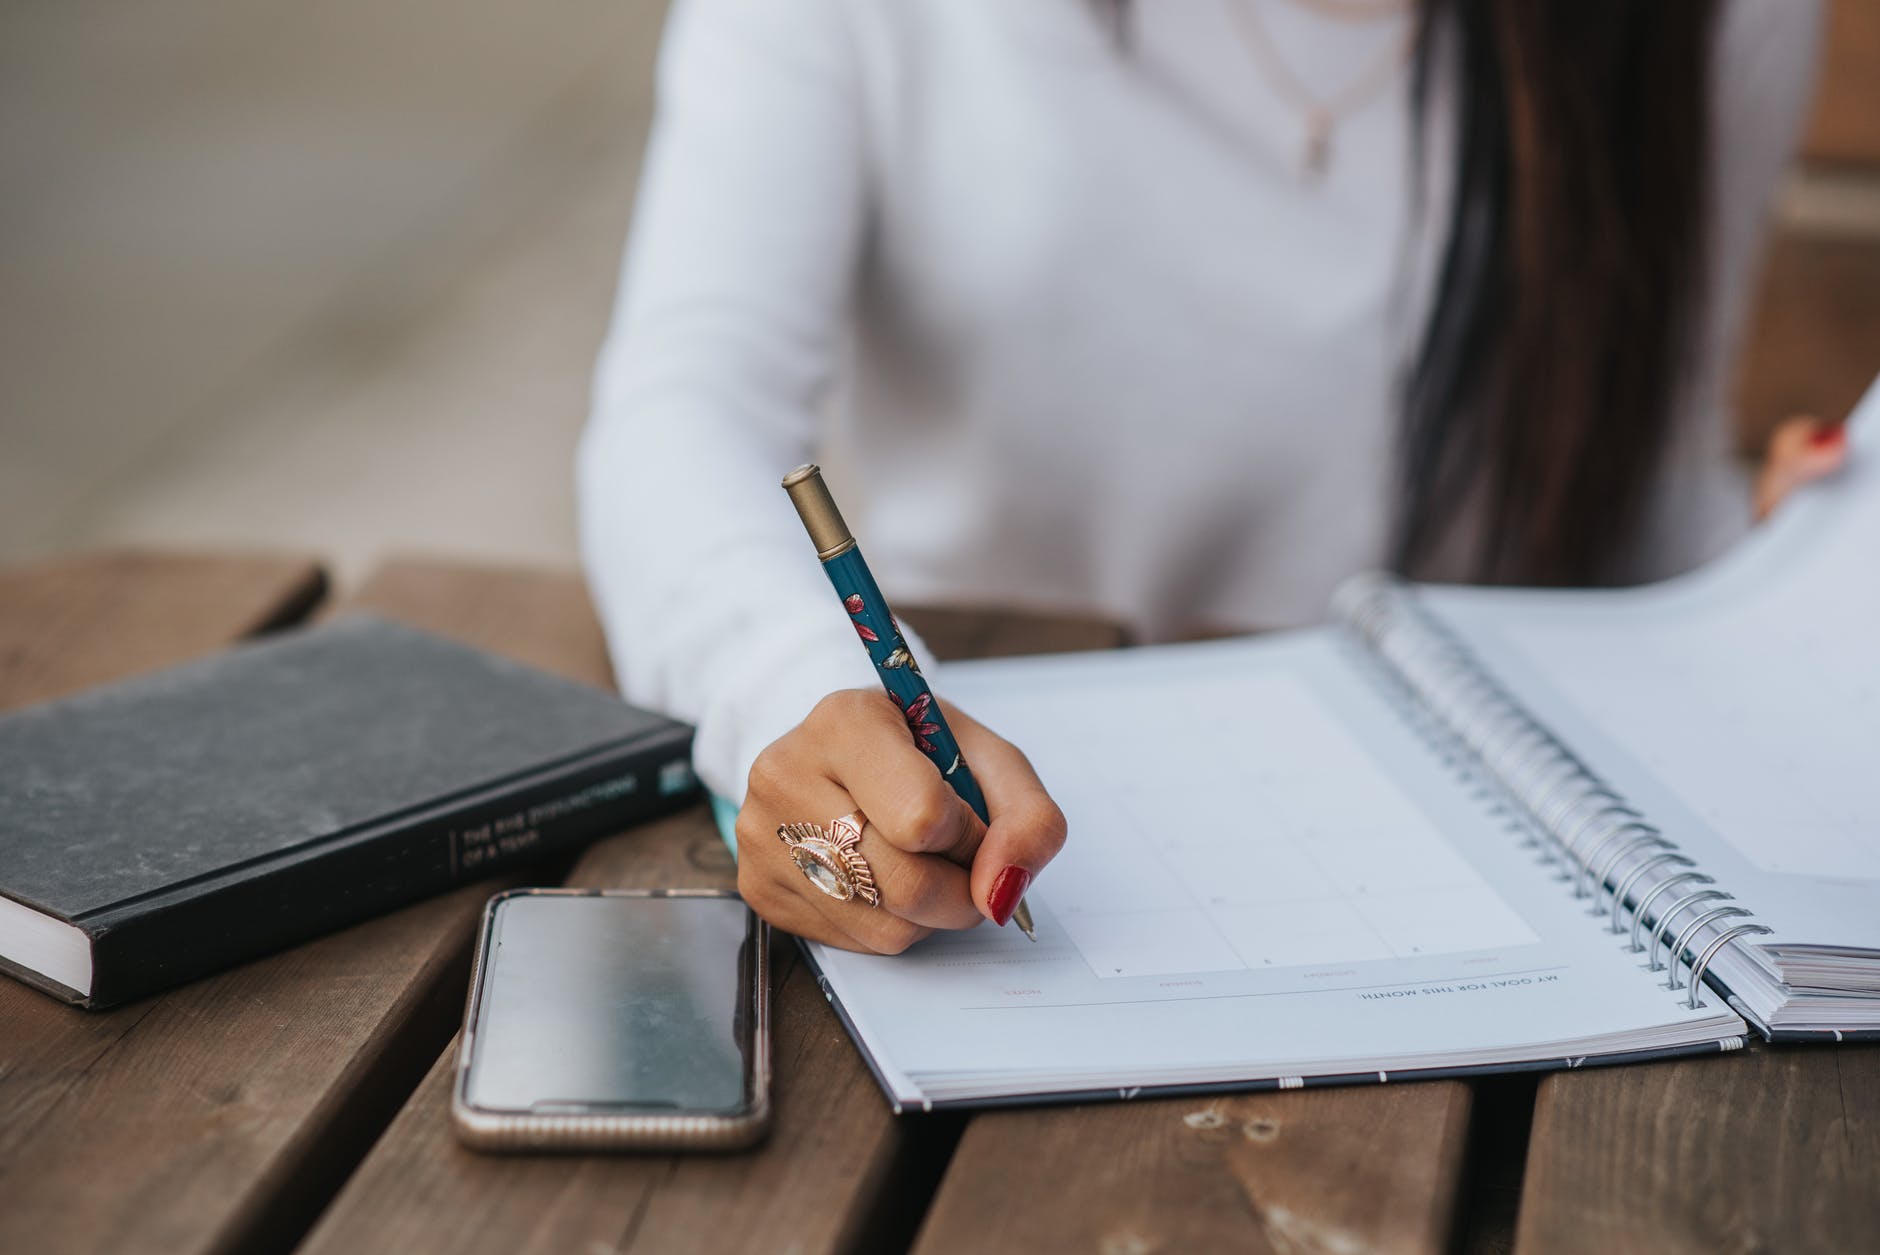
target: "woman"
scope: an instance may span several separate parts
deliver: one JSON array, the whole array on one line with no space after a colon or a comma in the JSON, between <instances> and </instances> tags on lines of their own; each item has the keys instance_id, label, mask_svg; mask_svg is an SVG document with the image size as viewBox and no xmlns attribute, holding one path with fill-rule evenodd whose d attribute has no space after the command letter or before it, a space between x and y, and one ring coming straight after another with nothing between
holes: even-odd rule
<instances>
[{"instance_id":1,"label":"woman","mask_svg":"<svg viewBox=\"0 0 1880 1255\"><path fill-rule=\"evenodd\" d=\"M1126 621L1151 640L1199 623L1282 626L1315 620L1347 574L1386 564L1422 577L1578 584L1655 577L1700 562L1749 524L1753 503L1730 458L1725 398L1765 209L1808 98L1817 13L1794 0L1424 0L794 0L681 0L671 20L640 206L580 467L588 569L627 697L695 720L699 771L739 812L740 889L773 924L841 946L896 952L932 929L1001 923L1065 838L1062 818L1018 750L955 710L949 716L989 800L989 831L958 803L878 690L777 483L783 470L826 454L848 469L835 483L892 599L1075 608ZM776 827L859 810L883 905L874 910L822 896L789 862ZM1786 426L1761 484L1764 502L1839 460L1834 428Z\"/></svg>"}]
</instances>

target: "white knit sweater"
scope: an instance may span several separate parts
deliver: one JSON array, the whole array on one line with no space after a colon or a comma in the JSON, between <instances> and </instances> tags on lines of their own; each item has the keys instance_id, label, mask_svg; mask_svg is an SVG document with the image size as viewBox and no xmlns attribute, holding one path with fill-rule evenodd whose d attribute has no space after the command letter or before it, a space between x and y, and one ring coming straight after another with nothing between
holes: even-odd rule
<instances>
[{"instance_id":1,"label":"white knit sweater","mask_svg":"<svg viewBox=\"0 0 1880 1255\"><path fill-rule=\"evenodd\" d=\"M1316 620L1338 580L1385 557L1396 418L1392 388L1420 321L1446 206L1412 214L1407 74L1339 120L1322 178L1303 170L1304 117L1229 6L1248 5L1295 77L1332 97L1396 54L1402 22L1341 23L1288 0L1137 0L1135 42L1120 53L1084 0L678 0L661 62L659 102L613 328L602 354L579 469L584 558L625 696L698 723L697 765L714 790L738 800L751 758L830 690L875 682L777 481L791 466L818 458L890 600L1072 608L1127 621L1152 640L1193 622L1277 626ZM1638 568L1653 574L1692 564L1748 524L1740 475L1730 461L1725 392L1766 206L1809 98L1818 12L1797 0L1732 0L1716 48L1715 267L1707 344ZM1432 188L1448 182L1438 124Z\"/></svg>"}]
</instances>

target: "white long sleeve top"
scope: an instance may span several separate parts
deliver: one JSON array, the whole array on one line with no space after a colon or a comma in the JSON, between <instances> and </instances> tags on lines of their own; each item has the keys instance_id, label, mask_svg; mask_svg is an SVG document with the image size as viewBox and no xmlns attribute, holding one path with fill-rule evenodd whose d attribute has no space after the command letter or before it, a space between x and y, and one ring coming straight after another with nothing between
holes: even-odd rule
<instances>
[{"instance_id":1,"label":"white long sleeve top","mask_svg":"<svg viewBox=\"0 0 1880 1255\"><path fill-rule=\"evenodd\" d=\"M720 795L741 800L750 760L830 691L876 683L778 481L793 465L819 459L890 601L1009 605L1094 611L1156 639L1193 622L1280 626L1316 620L1338 580L1386 559L1392 499L1396 380L1419 326L1447 205L1412 212L1412 127L1401 21L1341 22L1284 0L1138 0L1133 43L1120 51L1084 0L677 0L662 51L658 104L612 330L602 352L578 468L583 557L625 697L696 722L698 771ZM1651 574L1691 565L1747 525L1750 508L1730 452L1726 387L1767 205L1810 96L1818 12L1794 0L1730 0L1714 50L1713 279L1705 342L1638 566ZM1293 77L1333 96L1383 63L1385 88L1338 119L1322 176L1304 169L1305 119L1231 5L1248 5ZM1431 188L1447 183L1442 126L1434 125Z\"/></svg>"}]
</instances>

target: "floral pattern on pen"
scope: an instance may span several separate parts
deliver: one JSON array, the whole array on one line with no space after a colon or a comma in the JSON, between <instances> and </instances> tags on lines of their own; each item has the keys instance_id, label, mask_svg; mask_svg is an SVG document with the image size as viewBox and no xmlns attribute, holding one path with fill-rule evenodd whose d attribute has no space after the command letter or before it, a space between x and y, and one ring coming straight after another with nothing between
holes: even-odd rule
<instances>
[{"instance_id":1,"label":"floral pattern on pen","mask_svg":"<svg viewBox=\"0 0 1880 1255\"><path fill-rule=\"evenodd\" d=\"M904 714L919 748L929 754L936 752L937 747L927 738L941 731L940 724L928 721L926 717L932 702L932 694L923 692L906 707Z\"/></svg>"},{"instance_id":2,"label":"floral pattern on pen","mask_svg":"<svg viewBox=\"0 0 1880 1255\"><path fill-rule=\"evenodd\" d=\"M885 669L903 669L919 675L920 668L901 636L898 621L890 614L889 621L894 633L893 643L888 653L877 660L879 666ZM879 633L860 618L866 612L866 602L860 594L852 593L843 597L843 603L860 638L868 644L880 644Z\"/></svg>"},{"instance_id":3,"label":"floral pattern on pen","mask_svg":"<svg viewBox=\"0 0 1880 1255\"><path fill-rule=\"evenodd\" d=\"M871 644L879 642L879 635L859 618L865 610L865 600L858 594L850 594L844 598L844 605L858 634L863 641Z\"/></svg>"}]
</instances>

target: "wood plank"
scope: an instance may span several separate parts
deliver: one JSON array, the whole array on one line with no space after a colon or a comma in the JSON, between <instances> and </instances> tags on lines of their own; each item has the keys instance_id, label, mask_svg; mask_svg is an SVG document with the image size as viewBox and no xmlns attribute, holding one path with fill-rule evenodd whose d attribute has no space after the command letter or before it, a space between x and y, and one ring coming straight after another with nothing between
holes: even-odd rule
<instances>
[{"instance_id":1,"label":"wood plank","mask_svg":"<svg viewBox=\"0 0 1880 1255\"><path fill-rule=\"evenodd\" d=\"M1880 7L1867 0L1833 0L1828 7L1818 91L1813 115L1802 145L1803 156L1814 161L1880 166Z\"/></svg>"},{"instance_id":2,"label":"wood plank","mask_svg":"<svg viewBox=\"0 0 1880 1255\"><path fill-rule=\"evenodd\" d=\"M1426 1251L1446 1248L1456 1221L1471 1108L1469 1087L1446 1082L1343 1090L1308 1090L1213 1099L1183 1099L991 1113L973 1117L952 1160L917 1245L921 1255L985 1249L1143 1251L1225 1249ZM1212 625L1194 629L1197 640L1241 633ZM909 609L909 621L931 636L924 611Z\"/></svg>"},{"instance_id":3,"label":"wood plank","mask_svg":"<svg viewBox=\"0 0 1880 1255\"><path fill-rule=\"evenodd\" d=\"M960 1142L916 1246L917 1255L996 1250L1048 1252L1148 1252L1201 1250L1426 1252L1446 1249L1454 1221L1470 1110L1470 1090L1458 1082L1434 1082L1109 1104L989 1113L974 1117Z\"/></svg>"},{"instance_id":4,"label":"wood plank","mask_svg":"<svg viewBox=\"0 0 1880 1255\"><path fill-rule=\"evenodd\" d=\"M192 658L241 638L301 618L325 593L325 576L310 558L278 555L164 555L127 551L49 560L0 570L0 710L25 705Z\"/></svg>"},{"instance_id":5,"label":"wood plank","mask_svg":"<svg viewBox=\"0 0 1880 1255\"><path fill-rule=\"evenodd\" d=\"M455 1047L439 1056L424 1082L311 1235L302 1255L340 1254L370 1247L461 1252L659 1251L696 1249L704 1233L715 1250L772 1249L785 1242L794 1253L880 1249L886 1200L905 1198L908 1177L920 1170L918 1140L946 1122L895 1122L792 944L778 940L775 1008L775 1126L768 1143L755 1152L738 1155L514 1157L477 1155L456 1144L447 1116ZM598 844L582 859L568 883L596 887L733 887L735 866L703 806L654 826Z\"/></svg>"},{"instance_id":6,"label":"wood plank","mask_svg":"<svg viewBox=\"0 0 1880 1255\"><path fill-rule=\"evenodd\" d=\"M1553 1075L1540 1085L1517 1234L1517 1250L1527 1255L1586 1250L1659 1253L1733 1251L1838 1252L1872 1249L1880 1226L1880 1046L1752 1047L1740 1054Z\"/></svg>"},{"instance_id":7,"label":"wood plank","mask_svg":"<svg viewBox=\"0 0 1880 1255\"><path fill-rule=\"evenodd\" d=\"M300 617L322 594L325 576L306 558L258 555L238 557L110 553L47 561L0 570L0 710L26 705L210 652L241 638ZM93 1061L141 1019L144 1007L94 1016L63 1007L15 982L0 981L0 1172L20 1158L39 1126ZM6 1220L0 1215L0 1248L5 1246Z\"/></svg>"},{"instance_id":8,"label":"wood plank","mask_svg":"<svg viewBox=\"0 0 1880 1255\"><path fill-rule=\"evenodd\" d=\"M585 683L612 688L612 674L604 640L582 581L576 572L498 566L439 559L393 559L380 566L355 597L335 608L339 613L356 609L384 615Z\"/></svg>"},{"instance_id":9,"label":"wood plank","mask_svg":"<svg viewBox=\"0 0 1880 1255\"><path fill-rule=\"evenodd\" d=\"M102 1016L90 1016L6 983L0 1074L0 1146L0 1250L279 1250L291 1247L404 1100L455 1028L460 1015L471 933L490 884L466 888ZM602 683L609 673L584 592L575 579L400 566L371 581L353 603L554 666L563 673Z\"/></svg>"},{"instance_id":10,"label":"wood plank","mask_svg":"<svg viewBox=\"0 0 1880 1255\"><path fill-rule=\"evenodd\" d=\"M910 605L896 608L910 627L923 638L938 659L990 658L1022 654L1056 653L1120 647L1128 643L1128 633L1120 625L1083 615L932 606Z\"/></svg>"},{"instance_id":11,"label":"wood plank","mask_svg":"<svg viewBox=\"0 0 1880 1255\"><path fill-rule=\"evenodd\" d=\"M1737 398L1742 449L1759 458L1774 424L1789 414L1813 414L1830 420L1843 418L1871 383L1878 366L1874 345L1880 344L1880 240L1858 238L1820 238L1780 234L1771 241L1760 292L1740 369Z\"/></svg>"},{"instance_id":12,"label":"wood plank","mask_svg":"<svg viewBox=\"0 0 1880 1255\"><path fill-rule=\"evenodd\" d=\"M302 1255L338 1255L370 1245L459 1252L658 1251L695 1248L707 1232L715 1249L773 1249L784 1243L792 1252L868 1251L904 1247L961 1124L957 1117L893 1117L792 944L779 944L775 1009L775 1124L770 1140L755 1152L730 1156L595 1156L540 1159L475 1155L457 1145L449 1127L448 1102L455 1051L439 1056L417 1092L311 1234ZM735 868L704 807L594 847L574 870L569 883L598 887L671 886L732 887ZM939 657L1103 647L1121 642L1119 628L1085 619L910 606L905 614Z\"/></svg>"}]
</instances>

